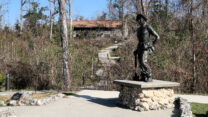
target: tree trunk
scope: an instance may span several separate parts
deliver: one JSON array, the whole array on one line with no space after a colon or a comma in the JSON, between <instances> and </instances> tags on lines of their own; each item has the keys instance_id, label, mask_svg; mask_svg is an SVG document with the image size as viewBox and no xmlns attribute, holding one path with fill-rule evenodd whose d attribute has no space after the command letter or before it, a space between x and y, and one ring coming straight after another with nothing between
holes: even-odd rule
<instances>
[{"instance_id":1,"label":"tree trunk","mask_svg":"<svg viewBox=\"0 0 208 117\"><path fill-rule=\"evenodd\" d=\"M65 0L58 0L59 4L59 9L61 28L61 35L62 43L63 59L63 77L64 75L63 79L64 79L65 90L69 90L71 87L71 77L69 64L68 53L68 32L66 19L65 4Z\"/></svg>"},{"instance_id":2,"label":"tree trunk","mask_svg":"<svg viewBox=\"0 0 208 117\"><path fill-rule=\"evenodd\" d=\"M52 2L51 0L50 1L50 41L52 41L53 35L53 30L54 16L56 11L55 10L56 9L55 4L55 0L54 0L54 12L52 14L52 7L51 9L52 5L51 6Z\"/></svg>"},{"instance_id":3,"label":"tree trunk","mask_svg":"<svg viewBox=\"0 0 208 117\"><path fill-rule=\"evenodd\" d=\"M196 59L195 52L195 44L194 33L193 18L193 3L194 5L193 0L189 1L191 2L190 5L191 3L190 8L190 27L191 37L192 43L192 47L193 59L192 57L193 61L193 75L192 88L193 93L195 90L196 76L196 68L195 63Z\"/></svg>"},{"instance_id":4,"label":"tree trunk","mask_svg":"<svg viewBox=\"0 0 208 117\"><path fill-rule=\"evenodd\" d=\"M145 6L144 5L145 10L144 8L145 12L145 14L148 18L148 11L149 5L148 0L144 0Z\"/></svg>"},{"instance_id":5,"label":"tree trunk","mask_svg":"<svg viewBox=\"0 0 208 117\"><path fill-rule=\"evenodd\" d=\"M113 4L112 0L109 0L108 5L108 10L110 19L115 19L115 16L114 11Z\"/></svg>"},{"instance_id":6,"label":"tree trunk","mask_svg":"<svg viewBox=\"0 0 208 117\"><path fill-rule=\"evenodd\" d=\"M169 4L169 0L165 0L165 7L166 17L167 19L169 10L168 8Z\"/></svg>"},{"instance_id":7,"label":"tree trunk","mask_svg":"<svg viewBox=\"0 0 208 117\"><path fill-rule=\"evenodd\" d=\"M52 19L52 13L51 4L51 0L50 1L50 41L52 41L52 30L53 26Z\"/></svg>"},{"instance_id":8,"label":"tree trunk","mask_svg":"<svg viewBox=\"0 0 208 117\"><path fill-rule=\"evenodd\" d=\"M165 0L165 23L164 21L165 25L165 30L167 30L168 32L169 28L169 17L168 19L169 7L168 9L169 5L169 0Z\"/></svg>"},{"instance_id":9,"label":"tree trunk","mask_svg":"<svg viewBox=\"0 0 208 117\"><path fill-rule=\"evenodd\" d=\"M202 14L204 19L206 20L207 19L208 9L208 1L207 0L203 0L202 3L203 4L202 11L203 9Z\"/></svg>"},{"instance_id":10,"label":"tree trunk","mask_svg":"<svg viewBox=\"0 0 208 117\"><path fill-rule=\"evenodd\" d=\"M119 9L118 7L119 11L119 20L122 20L123 22L124 12L124 1L122 0L118 1L120 2L119 5Z\"/></svg>"},{"instance_id":11,"label":"tree trunk","mask_svg":"<svg viewBox=\"0 0 208 117\"><path fill-rule=\"evenodd\" d=\"M124 36L125 30L125 26L124 13L124 3L125 1L124 0L120 0L119 3L119 9L118 7L119 11L119 20L123 21L122 22L122 36L124 40L125 36L125 34Z\"/></svg>"},{"instance_id":12,"label":"tree trunk","mask_svg":"<svg viewBox=\"0 0 208 117\"><path fill-rule=\"evenodd\" d=\"M142 14L142 11L141 0L136 0L136 7L135 5L136 9L136 13L138 14Z\"/></svg>"},{"instance_id":13,"label":"tree trunk","mask_svg":"<svg viewBox=\"0 0 208 117\"><path fill-rule=\"evenodd\" d=\"M141 2L142 14L146 16L147 16L147 6L148 8L147 1L145 0L141 0L140 4Z\"/></svg>"},{"instance_id":14,"label":"tree trunk","mask_svg":"<svg viewBox=\"0 0 208 117\"><path fill-rule=\"evenodd\" d=\"M69 0L69 11L70 25L70 40L74 39L73 38L73 34L72 25L72 20L71 7L71 0Z\"/></svg>"},{"instance_id":15,"label":"tree trunk","mask_svg":"<svg viewBox=\"0 0 208 117\"><path fill-rule=\"evenodd\" d=\"M20 34L22 32L23 26L23 20L22 22L23 14L23 0L21 0L21 8L20 21Z\"/></svg>"}]
</instances>

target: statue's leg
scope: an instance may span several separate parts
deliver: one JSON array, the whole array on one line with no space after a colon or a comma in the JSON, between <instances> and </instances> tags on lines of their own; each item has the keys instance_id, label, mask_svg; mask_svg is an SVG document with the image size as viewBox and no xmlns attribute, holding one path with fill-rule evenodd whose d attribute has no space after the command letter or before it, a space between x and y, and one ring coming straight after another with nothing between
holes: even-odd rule
<instances>
[{"instance_id":1,"label":"statue's leg","mask_svg":"<svg viewBox=\"0 0 208 117\"><path fill-rule=\"evenodd\" d=\"M142 51L142 52L139 56L139 60L141 72L141 76L143 81L150 82L152 81L152 72L150 67L147 62L148 52L149 51Z\"/></svg>"},{"instance_id":2,"label":"statue's leg","mask_svg":"<svg viewBox=\"0 0 208 117\"><path fill-rule=\"evenodd\" d=\"M137 70L136 72L137 68L137 64L138 56L138 52L137 48L134 52L134 58L135 56L134 63L135 67L134 71L135 73L133 77L133 80L138 81L139 81L139 76L137 74Z\"/></svg>"},{"instance_id":3,"label":"statue's leg","mask_svg":"<svg viewBox=\"0 0 208 117\"><path fill-rule=\"evenodd\" d=\"M152 71L147 61L148 55L149 54L148 51L144 51L142 61L143 59L142 63L143 62L144 71L145 77L145 81L147 82L151 82L152 80Z\"/></svg>"},{"instance_id":4,"label":"statue's leg","mask_svg":"<svg viewBox=\"0 0 208 117\"><path fill-rule=\"evenodd\" d=\"M137 65L137 60L138 56L137 58L138 52L136 49L134 52L134 54L135 60L134 58L135 62L134 60L135 69L136 71Z\"/></svg>"},{"instance_id":5,"label":"statue's leg","mask_svg":"<svg viewBox=\"0 0 208 117\"><path fill-rule=\"evenodd\" d=\"M141 80L144 81L145 81L145 70L146 72L145 68L146 69L143 61L144 51L145 50L140 49L140 51L138 55L139 67L140 67L141 75Z\"/></svg>"}]
</instances>

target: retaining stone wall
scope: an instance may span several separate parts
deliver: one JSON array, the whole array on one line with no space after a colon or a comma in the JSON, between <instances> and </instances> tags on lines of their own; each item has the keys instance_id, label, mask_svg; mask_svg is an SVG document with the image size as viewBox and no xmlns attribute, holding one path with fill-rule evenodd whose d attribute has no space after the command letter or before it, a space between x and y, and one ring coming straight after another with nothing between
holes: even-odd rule
<instances>
[{"instance_id":1,"label":"retaining stone wall","mask_svg":"<svg viewBox=\"0 0 208 117\"><path fill-rule=\"evenodd\" d=\"M149 89L145 89L129 87L125 86L124 88L124 86L120 88L120 93L118 103L119 105L123 105L126 106L131 109L139 111L157 110L164 109L173 108L174 96L174 92L172 88L167 88Z\"/></svg>"}]
</instances>

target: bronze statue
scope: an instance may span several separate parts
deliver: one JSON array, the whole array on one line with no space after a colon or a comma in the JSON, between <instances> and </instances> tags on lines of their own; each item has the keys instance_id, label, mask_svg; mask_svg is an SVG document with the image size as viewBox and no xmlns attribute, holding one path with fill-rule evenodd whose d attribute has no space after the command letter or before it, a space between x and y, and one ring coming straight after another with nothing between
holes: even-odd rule
<instances>
[{"instance_id":1,"label":"bronze statue","mask_svg":"<svg viewBox=\"0 0 208 117\"><path fill-rule=\"evenodd\" d=\"M139 79L139 78L136 74L136 70L135 73L135 77L132 79L135 80L141 80L147 82L151 82L152 80L152 72L150 67L147 62L147 58L149 54L151 54L154 50L154 46L157 41L160 37L159 36L150 25L147 24L147 19L144 15L138 14L136 20L139 24L141 26L137 29L137 33L138 43L137 48L134 52L135 60L135 71L137 67L137 58L139 62L139 66L141 71L141 78ZM155 37L155 40L151 41L150 37L151 35Z\"/></svg>"}]
</instances>

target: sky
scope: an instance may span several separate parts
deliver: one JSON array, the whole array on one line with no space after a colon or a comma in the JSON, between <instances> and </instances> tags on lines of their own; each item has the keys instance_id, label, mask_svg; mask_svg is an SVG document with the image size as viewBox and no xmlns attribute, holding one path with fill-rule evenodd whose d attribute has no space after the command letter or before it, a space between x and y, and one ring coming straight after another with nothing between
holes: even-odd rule
<instances>
[{"instance_id":1,"label":"sky","mask_svg":"<svg viewBox=\"0 0 208 117\"><path fill-rule=\"evenodd\" d=\"M91 19L96 18L96 14L102 13L102 11L106 11L107 9L107 0L72 0L72 17L75 18L75 16L79 15L84 16L85 19ZM9 1L8 6L6 5L4 5L4 10L5 14L3 19L2 21L3 25L14 26L14 25L19 17L20 15L20 1L22 0L7 0ZM48 6L49 9L49 0L34 0L37 1L40 3L40 6ZM49 12L46 12L46 14L49 14Z\"/></svg>"}]
</instances>

